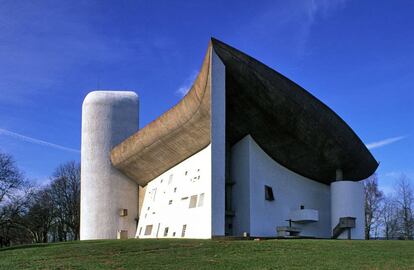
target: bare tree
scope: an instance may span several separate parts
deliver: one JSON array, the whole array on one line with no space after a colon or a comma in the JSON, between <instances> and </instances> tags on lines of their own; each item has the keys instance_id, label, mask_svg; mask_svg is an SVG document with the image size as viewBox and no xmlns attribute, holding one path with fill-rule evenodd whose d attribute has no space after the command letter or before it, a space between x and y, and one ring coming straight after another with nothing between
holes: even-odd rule
<instances>
[{"instance_id":1,"label":"bare tree","mask_svg":"<svg viewBox=\"0 0 414 270\"><path fill-rule=\"evenodd\" d=\"M402 233L402 237L405 239L413 239L413 230L414 224L413 213L414 195L412 187L411 187L409 179L403 174L402 174L397 182L395 193L396 193L396 202L398 206L398 214L400 221Z\"/></svg>"},{"instance_id":2,"label":"bare tree","mask_svg":"<svg viewBox=\"0 0 414 270\"><path fill-rule=\"evenodd\" d=\"M383 193L379 190L378 186L378 182L376 174L375 174L364 181L365 205L365 238L369 240L374 228L378 227L380 218L381 211L381 202L383 198Z\"/></svg>"},{"instance_id":3,"label":"bare tree","mask_svg":"<svg viewBox=\"0 0 414 270\"><path fill-rule=\"evenodd\" d=\"M30 234L34 242L39 243L43 242L44 243L48 242L48 238L51 228L53 224L54 216L54 207L50 190L51 189L47 187L37 191L33 196L29 207L27 212L22 219L23 220L22 224Z\"/></svg>"},{"instance_id":4,"label":"bare tree","mask_svg":"<svg viewBox=\"0 0 414 270\"><path fill-rule=\"evenodd\" d=\"M0 153L0 205L12 197L24 184L24 178L22 174L15 164L14 160L13 160L12 156L4 153Z\"/></svg>"},{"instance_id":5,"label":"bare tree","mask_svg":"<svg viewBox=\"0 0 414 270\"><path fill-rule=\"evenodd\" d=\"M64 241L72 239L75 240L79 239L80 215L80 165L72 161L58 167L53 175L52 182L50 187L51 195L55 210L56 225L56 229L59 241Z\"/></svg>"},{"instance_id":6,"label":"bare tree","mask_svg":"<svg viewBox=\"0 0 414 270\"><path fill-rule=\"evenodd\" d=\"M399 237L400 231L400 229L398 217L398 206L396 202L395 198L394 198L390 196L385 196L382 204L381 213L381 219L384 231L384 235L387 240L391 239L395 239Z\"/></svg>"},{"instance_id":7,"label":"bare tree","mask_svg":"<svg viewBox=\"0 0 414 270\"><path fill-rule=\"evenodd\" d=\"M0 246L9 245L17 239L21 239L19 232L20 227L17 221L18 221L21 215L25 211L27 204L27 200L30 196L30 189L22 174L16 165L11 155L0 153Z\"/></svg>"}]
</instances>

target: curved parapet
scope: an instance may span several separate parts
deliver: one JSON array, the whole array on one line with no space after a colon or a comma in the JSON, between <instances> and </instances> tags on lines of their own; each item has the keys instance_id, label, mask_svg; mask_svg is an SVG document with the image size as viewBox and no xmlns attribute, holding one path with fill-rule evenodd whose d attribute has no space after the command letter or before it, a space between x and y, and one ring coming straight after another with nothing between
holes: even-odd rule
<instances>
[{"instance_id":1,"label":"curved parapet","mask_svg":"<svg viewBox=\"0 0 414 270\"><path fill-rule=\"evenodd\" d=\"M376 171L378 164L364 144L349 126L332 110L304 89L292 81L253 58L213 38L210 43L200 72L189 93L174 107L113 149L111 153L111 160L114 166L139 184L144 185L165 171L206 147L211 140L212 91L224 91L220 88L211 89L212 67L211 55L214 54L219 57L225 68L218 76L225 76L225 113L220 117L222 113L214 119L225 122L225 147L226 151L241 139L250 134L268 155L285 167L305 177L327 184L332 182L338 169L342 170L344 179L358 181L366 178Z\"/></svg>"},{"instance_id":2,"label":"curved parapet","mask_svg":"<svg viewBox=\"0 0 414 270\"><path fill-rule=\"evenodd\" d=\"M136 224L138 197L138 185L122 174L112 166L109 156L112 147L118 144L138 130L138 97L134 92L120 91L96 91L88 94L84 101L82 111L82 135L81 158L81 213L80 236L81 240L96 239L115 239L119 230L127 230L130 238L135 236ZM120 217L120 209L128 209L127 216Z\"/></svg>"},{"instance_id":3,"label":"curved parapet","mask_svg":"<svg viewBox=\"0 0 414 270\"><path fill-rule=\"evenodd\" d=\"M141 185L146 185L146 183L180 162L207 146L210 142L210 104L211 100L210 81L210 61L211 47L209 47L200 72L192 87L188 93L178 104L119 145L114 148L111 153L111 159L114 166Z\"/></svg>"}]
</instances>

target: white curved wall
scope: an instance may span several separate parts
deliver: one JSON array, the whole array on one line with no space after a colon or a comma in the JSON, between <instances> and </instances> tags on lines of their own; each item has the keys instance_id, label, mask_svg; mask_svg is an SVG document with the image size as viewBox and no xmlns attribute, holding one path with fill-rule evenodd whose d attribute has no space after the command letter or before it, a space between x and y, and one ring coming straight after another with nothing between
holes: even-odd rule
<instances>
[{"instance_id":1,"label":"white curved wall","mask_svg":"<svg viewBox=\"0 0 414 270\"><path fill-rule=\"evenodd\" d=\"M81 175L81 212L80 235L81 240L94 239L116 239L118 230L128 230L128 237L134 237L136 229L136 224L138 197L138 185L111 166L110 153L111 149L138 130L138 97L134 92L124 91L95 91L88 94L83 102L82 115ZM119 213L120 209L128 209L128 216L120 217Z\"/></svg>"},{"instance_id":2,"label":"white curved wall","mask_svg":"<svg viewBox=\"0 0 414 270\"><path fill-rule=\"evenodd\" d=\"M338 223L340 217L356 217L356 227L351 230L351 235L352 239L364 239L364 229L365 225L364 212L364 195L363 184L362 182L346 181L339 181L331 183L331 224L332 230ZM347 232L345 231L337 238L343 239L347 239Z\"/></svg>"}]
</instances>

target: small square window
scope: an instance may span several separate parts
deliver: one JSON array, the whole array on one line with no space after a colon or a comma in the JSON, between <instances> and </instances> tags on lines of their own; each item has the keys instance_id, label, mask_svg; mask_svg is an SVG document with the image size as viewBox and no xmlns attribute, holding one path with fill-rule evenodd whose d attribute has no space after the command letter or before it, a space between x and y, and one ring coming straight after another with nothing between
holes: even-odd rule
<instances>
[{"instance_id":1,"label":"small square window","mask_svg":"<svg viewBox=\"0 0 414 270\"><path fill-rule=\"evenodd\" d=\"M144 235L151 235L152 231L153 225L147 225L145 229L145 231Z\"/></svg>"},{"instance_id":2,"label":"small square window","mask_svg":"<svg viewBox=\"0 0 414 270\"><path fill-rule=\"evenodd\" d=\"M265 185L265 199L269 201L273 201L274 199L274 197L272 187Z\"/></svg>"},{"instance_id":3,"label":"small square window","mask_svg":"<svg viewBox=\"0 0 414 270\"><path fill-rule=\"evenodd\" d=\"M174 200L169 200L169 203L167 204L171 205L173 201Z\"/></svg>"}]
</instances>

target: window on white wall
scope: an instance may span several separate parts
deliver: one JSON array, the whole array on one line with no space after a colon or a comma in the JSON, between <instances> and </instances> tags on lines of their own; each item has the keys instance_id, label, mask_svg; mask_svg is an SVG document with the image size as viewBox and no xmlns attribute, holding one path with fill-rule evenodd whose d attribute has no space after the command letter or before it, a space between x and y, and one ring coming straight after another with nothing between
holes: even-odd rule
<instances>
[{"instance_id":1,"label":"window on white wall","mask_svg":"<svg viewBox=\"0 0 414 270\"><path fill-rule=\"evenodd\" d=\"M155 201L156 197L157 188L154 188L151 193L152 195L152 200Z\"/></svg>"},{"instance_id":2,"label":"window on white wall","mask_svg":"<svg viewBox=\"0 0 414 270\"><path fill-rule=\"evenodd\" d=\"M164 237L168 236L168 233L169 227L165 227L164 232Z\"/></svg>"},{"instance_id":3,"label":"window on white wall","mask_svg":"<svg viewBox=\"0 0 414 270\"><path fill-rule=\"evenodd\" d=\"M197 204L197 195L194 195L190 197L189 208L195 208Z\"/></svg>"},{"instance_id":4,"label":"window on white wall","mask_svg":"<svg viewBox=\"0 0 414 270\"><path fill-rule=\"evenodd\" d=\"M142 227L140 227L139 232L139 236L140 236L142 231Z\"/></svg>"},{"instance_id":5,"label":"window on white wall","mask_svg":"<svg viewBox=\"0 0 414 270\"><path fill-rule=\"evenodd\" d=\"M204 193L201 193L199 196L198 203L198 207L199 207L203 206L204 202Z\"/></svg>"},{"instance_id":6,"label":"window on white wall","mask_svg":"<svg viewBox=\"0 0 414 270\"><path fill-rule=\"evenodd\" d=\"M173 174L170 174L168 182L168 184L171 184L173 179Z\"/></svg>"},{"instance_id":7,"label":"window on white wall","mask_svg":"<svg viewBox=\"0 0 414 270\"><path fill-rule=\"evenodd\" d=\"M185 237L185 236L187 225L183 225L182 230L181 237Z\"/></svg>"},{"instance_id":8,"label":"window on white wall","mask_svg":"<svg viewBox=\"0 0 414 270\"><path fill-rule=\"evenodd\" d=\"M145 229L145 231L144 235L147 235L145 236L150 235L151 235L153 227L153 225L147 225Z\"/></svg>"},{"instance_id":9,"label":"window on white wall","mask_svg":"<svg viewBox=\"0 0 414 270\"><path fill-rule=\"evenodd\" d=\"M173 201L174 200L169 200L169 203L167 204L171 205Z\"/></svg>"},{"instance_id":10,"label":"window on white wall","mask_svg":"<svg viewBox=\"0 0 414 270\"><path fill-rule=\"evenodd\" d=\"M265 199L269 201L273 201L274 199L274 197L272 187L265 185Z\"/></svg>"}]
</instances>

